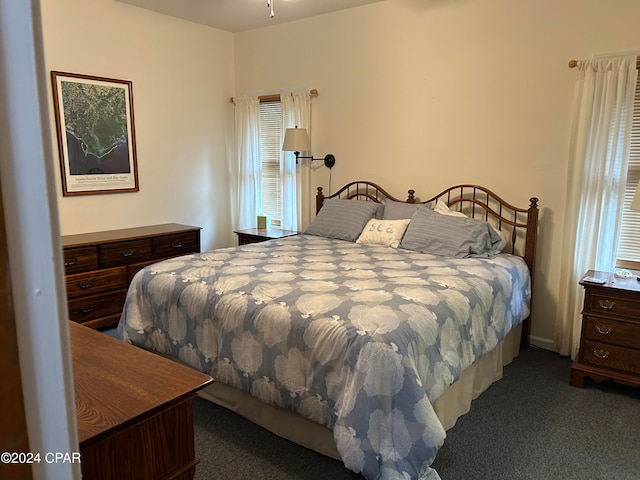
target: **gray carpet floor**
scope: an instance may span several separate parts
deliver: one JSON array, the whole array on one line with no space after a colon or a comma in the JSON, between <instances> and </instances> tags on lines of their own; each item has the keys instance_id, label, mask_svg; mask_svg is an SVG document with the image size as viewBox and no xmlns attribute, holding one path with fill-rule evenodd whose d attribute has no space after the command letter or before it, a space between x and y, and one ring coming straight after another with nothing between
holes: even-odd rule
<instances>
[{"instance_id":1,"label":"gray carpet floor","mask_svg":"<svg viewBox=\"0 0 640 480\"><path fill-rule=\"evenodd\" d=\"M524 479L594 480L598 479L640 480L640 388L632 388L610 382L596 384L587 379L584 389L569 386L570 360L548 351L531 347L521 353L504 371L504 377L472 403L471 411L459 419L455 426L447 432L447 438L433 465L443 480L515 480ZM364 478L345 469L341 462L320 455L274 435L232 412L197 398L194 402L195 449L200 462L196 470L195 480L219 479L224 480L327 480L360 479Z\"/></svg>"},{"instance_id":2,"label":"gray carpet floor","mask_svg":"<svg viewBox=\"0 0 640 480\"><path fill-rule=\"evenodd\" d=\"M611 383L596 384L587 380L585 388L579 389L568 385L570 360L545 350L528 348L505 369L504 377L473 402L471 411L459 419L456 425L447 432L447 438L433 465L443 480L462 480L569 479L590 480L601 479L640 480L640 390ZM196 471L196 480L222 479L315 480L364 478L345 469L341 463L310 451L278 437L235 414L197 398L194 407L196 453L201 462Z\"/></svg>"}]
</instances>

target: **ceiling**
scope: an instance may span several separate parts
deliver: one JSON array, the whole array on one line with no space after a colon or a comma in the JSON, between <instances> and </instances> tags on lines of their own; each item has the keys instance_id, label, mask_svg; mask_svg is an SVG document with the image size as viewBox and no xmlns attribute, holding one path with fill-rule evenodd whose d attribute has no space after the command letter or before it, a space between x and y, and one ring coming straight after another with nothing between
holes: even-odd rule
<instances>
[{"instance_id":1,"label":"ceiling","mask_svg":"<svg viewBox=\"0 0 640 480\"><path fill-rule=\"evenodd\" d=\"M267 0L116 0L121 2L224 30L231 32L238 32L278 24L381 1L382 0L271 0L275 16L270 18L270 9L267 5Z\"/></svg>"}]
</instances>

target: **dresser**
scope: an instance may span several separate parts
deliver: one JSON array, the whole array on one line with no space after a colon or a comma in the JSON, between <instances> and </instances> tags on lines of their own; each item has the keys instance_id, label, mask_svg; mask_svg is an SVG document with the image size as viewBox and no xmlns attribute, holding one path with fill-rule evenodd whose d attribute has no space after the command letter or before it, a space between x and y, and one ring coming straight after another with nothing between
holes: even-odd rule
<instances>
[{"instance_id":1,"label":"dresser","mask_svg":"<svg viewBox=\"0 0 640 480\"><path fill-rule=\"evenodd\" d=\"M197 391L212 383L212 377L74 322L69 322L76 414L82 473L83 479L100 480L192 480L198 461L195 456L192 401Z\"/></svg>"},{"instance_id":2,"label":"dresser","mask_svg":"<svg viewBox=\"0 0 640 480\"><path fill-rule=\"evenodd\" d=\"M234 231L238 238L238 244L241 245L263 242L263 241L297 235L300 232L281 229L279 228L269 227L267 228L253 228Z\"/></svg>"},{"instance_id":3,"label":"dresser","mask_svg":"<svg viewBox=\"0 0 640 480\"><path fill-rule=\"evenodd\" d=\"M181 255L200 252L200 227L172 223L166 224L73 235L62 236L62 241L68 302L69 319L93 328L101 328L116 324L119 320L128 286L135 273L145 266L161 260Z\"/></svg>"},{"instance_id":4,"label":"dresser","mask_svg":"<svg viewBox=\"0 0 640 480\"><path fill-rule=\"evenodd\" d=\"M636 276L626 279L616 278L613 273L589 270L583 277L580 283L584 289L585 296L582 314L582 327L579 352L571 367L570 384L577 387L584 387L584 377L589 377L596 382L610 380L633 386L640 386L640 281L636 280ZM589 276L605 283L596 283L588 281Z\"/></svg>"}]
</instances>

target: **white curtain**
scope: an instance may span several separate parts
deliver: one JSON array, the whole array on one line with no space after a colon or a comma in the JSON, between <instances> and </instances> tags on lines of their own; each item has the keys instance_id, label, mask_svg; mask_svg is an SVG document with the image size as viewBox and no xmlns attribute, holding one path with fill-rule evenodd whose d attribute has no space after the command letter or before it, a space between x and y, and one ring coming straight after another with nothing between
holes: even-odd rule
<instances>
[{"instance_id":1,"label":"white curtain","mask_svg":"<svg viewBox=\"0 0 640 480\"><path fill-rule=\"evenodd\" d=\"M574 101L574 115L571 134L570 152L563 243L558 315L555 324L554 340L560 354L575 356L578 350L581 325L581 312L584 292L577 282L588 269L614 271L626 179L635 88L637 75L635 55L600 58L578 62Z\"/></svg>"},{"instance_id":2,"label":"white curtain","mask_svg":"<svg viewBox=\"0 0 640 480\"><path fill-rule=\"evenodd\" d=\"M243 229L255 227L257 214L262 210L262 167L261 158L259 98L255 96L249 97L235 98L235 118L236 152L238 179L234 224L234 229Z\"/></svg>"},{"instance_id":3,"label":"white curtain","mask_svg":"<svg viewBox=\"0 0 640 480\"><path fill-rule=\"evenodd\" d=\"M307 159L300 160L300 164L296 166L294 152L282 152L281 163L281 189L282 209L281 228L289 230L302 230L309 224L311 208L310 165L311 161ZM311 140L310 110L311 106L309 91L303 92L290 92L281 94L281 104L283 122L281 144L283 141L286 128L306 128ZM310 152L300 152L304 156L309 156Z\"/></svg>"}]
</instances>

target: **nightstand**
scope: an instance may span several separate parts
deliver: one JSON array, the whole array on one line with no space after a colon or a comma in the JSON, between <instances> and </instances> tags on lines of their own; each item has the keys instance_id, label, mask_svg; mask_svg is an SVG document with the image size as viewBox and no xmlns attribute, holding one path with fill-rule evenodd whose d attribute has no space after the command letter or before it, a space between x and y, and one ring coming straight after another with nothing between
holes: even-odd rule
<instances>
[{"instance_id":1,"label":"nightstand","mask_svg":"<svg viewBox=\"0 0 640 480\"><path fill-rule=\"evenodd\" d=\"M640 386L640 284L635 275L627 279L616 278L613 273L589 270L579 283L585 288L585 295L582 316L582 327L579 353L571 367L570 384L577 387L584 387L584 376L589 376L596 382L611 380L631 386ZM584 277L593 277L604 280L602 284L587 282Z\"/></svg>"},{"instance_id":2,"label":"nightstand","mask_svg":"<svg viewBox=\"0 0 640 480\"><path fill-rule=\"evenodd\" d=\"M297 235L300 232L282 229L278 228L270 227L263 229L253 228L249 229L234 231L238 237L238 244L243 245L253 243L258 243L263 241Z\"/></svg>"}]
</instances>

